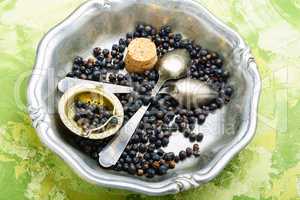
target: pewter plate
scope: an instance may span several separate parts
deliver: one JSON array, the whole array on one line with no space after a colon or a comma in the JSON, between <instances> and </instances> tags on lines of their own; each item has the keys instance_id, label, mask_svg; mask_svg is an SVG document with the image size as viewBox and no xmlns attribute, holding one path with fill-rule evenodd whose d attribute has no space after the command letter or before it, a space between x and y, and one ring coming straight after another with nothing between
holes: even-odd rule
<instances>
[{"instance_id":1,"label":"pewter plate","mask_svg":"<svg viewBox=\"0 0 300 200\"><path fill-rule=\"evenodd\" d=\"M55 27L44 37L39 46L35 65L28 88L28 107L33 123L42 142L59 156L77 173L86 180L94 184L101 186L125 189L150 195L163 195L182 191L199 186L211 180L218 175L229 161L248 144L254 135L256 126L257 108L261 83L255 62L247 46L238 34L226 26L199 4L190 0L93 0L84 4L64 21ZM137 22L145 22L159 27L164 24L170 24L175 31L182 32L185 36L193 39L203 46L210 49L221 53L225 59L225 68L231 72L232 76L230 80L235 89L235 94L230 104L213 114L209 115L205 124L197 128L205 134L204 141L200 144L202 155L199 159L189 159L181 163L173 170L169 170L167 175L150 179L128 175L124 173L107 170L98 167L96 162L85 155L67 142L66 137L68 131L60 122L57 112L57 103L60 96L56 88L58 81L63 78L71 68L71 61L77 55L89 56L93 47L99 46L108 48L127 32L132 30ZM182 138L182 134L174 134L167 149L176 152L185 147L190 143Z\"/></svg>"}]
</instances>

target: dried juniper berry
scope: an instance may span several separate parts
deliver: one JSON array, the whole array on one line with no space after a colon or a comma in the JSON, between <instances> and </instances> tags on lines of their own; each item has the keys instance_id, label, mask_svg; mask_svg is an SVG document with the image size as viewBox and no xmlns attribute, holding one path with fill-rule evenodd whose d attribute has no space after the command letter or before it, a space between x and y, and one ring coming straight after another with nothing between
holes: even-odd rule
<instances>
[{"instance_id":1,"label":"dried juniper berry","mask_svg":"<svg viewBox=\"0 0 300 200\"><path fill-rule=\"evenodd\" d=\"M189 157L193 154L193 150L189 147L187 147L186 150L186 156Z\"/></svg>"},{"instance_id":2,"label":"dried juniper berry","mask_svg":"<svg viewBox=\"0 0 300 200\"><path fill-rule=\"evenodd\" d=\"M166 161L169 161L174 160L175 156L176 155L172 152L168 152L170 153L166 153L164 156L164 160Z\"/></svg>"},{"instance_id":3,"label":"dried juniper berry","mask_svg":"<svg viewBox=\"0 0 300 200\"><path fill-rule=\"evenodd\" d=\"M165 150L159 149L155 152L160 156L163 156L165 152L163 151Z\"/></svg>"},{"instance_id":4,"label":"dried juniper berry","mask_svg":"<svg viewBox=\"0 0 300 200\"><path fill-rule=\"evenodd\" d=\"M161 175L163 175L167 173L168 169L169 168L165 165L161 165L158 170L158 174Z\"/></svg>"},{"instance_id":5,"label":"dried juniper berry","mask_svg":"<svg viewBox=\"0 0 300 200\"><path fill-rule=\"evenodd\" d=\"M161 157L156 153L154 151L151 155L151 158L155 161L159 161Z\"/></svg>"},{"instance_id":6,"label":"dried juniper berry","mask_svg":"<svg viewBox=\"0 0 300 200\"><path fill-rule=\"evenodd\" d=\"M181 151L180 150L179 155L180 160L185 160L187 156L186 151Z\"/></svg>"},{"instance_id":7,"label":"dried juniper berry","mask_svg":"<svg viewBox=\"0 0 300 200\"><path fill-rule=\"evenodd\" d=\"M191 133L189 136L190 143L191 142L195 142L196 141L196 137L195 133Z\"/></svg>"},{"instance_id":8,"label":"dried juniper berry","mask_svg":"<svg viewBox=\"0 0 300 200\"><path fill-rule=\"evenodd\" d=\"M171 27L167 25L157 30L152 26L148 24L137 24L136 28L131 32L127 33L125 38L120 38L117 44L112 45L111 51L97 47L93 49L92 53L96 60L92 59L86 60L79 56L74 59L72 70L67 76L77 78L96 81L108 81L114 84L124 85L133 87L135 91L131 94L117 94L124 108L125 114L124 119L124 123L128 121L133 114L143 105L147 105L151 104L146 115L143 118L136 133L133 135L129 143L118 162L112 169L125 171L132 174L136 174L140 176L145 175L151 178L156 175L164 174L166 171L165 166L170 169L174 168L176 163L191 155L190 149L183 150L170 161L168 157L169 153L165 153L160 147L164 147L168 146L171 134L178 130L184 134L192 142L201 142L203 139L203 134L193 134L196 124L202 125L209 114L227 104L231 99L234 92L232 87L227 82L230 77L230 73L223 68L224 60L221 55L217 53L204 48L188 38L184 38L180 33L173 33ZM146 71L144 74L126 73L123 70L125 66L123 59L125 49L135 37L146 37L152 40L157 46L157 55L160 57L169 52L179 48L183 48L187 49L191 57L191 61L187 75L206 83L213 89L219 93L219 97L206 105L193 109L188 109L179 105L177 101L168 95L162 95L152 98L150 94L158 79L158 72L155 70ZM87 128L97 126L110 117L104 113L102 117L95 117L94 109L89 107L79 107L83 110L75 115L76 122L80 123L82 127ZM109 139L101 141L94 141L77 137L76 143L82 151L86 153L96 160L98 153L107 143ZM194 144L192 153L195 157L200 156L199 149ZM96 116L103 112L97 111ZM153 166L155 162L155 169Z\"/></svg>"},{"instance_id":9,"label":"dried juniper berry","mask_svg":"<svg viewBox=\"0 0 300 200\"><path fill-rule=\"evenodd\" d=\"M174 157L174 161L177 163L180 161L180 157L177 155Z\"/></svg>"},{"instance_id":10,"label":"dried juniper berry","mask_svg":"<svg viewBox=\"0 0 300 200\"><path fill-rule=\"evenodd\" d=\"M170 161L168 164L170 169L174 169L176 165L176 161L174 160Z\"/></svg>"},{"instance_id":11,"label":"dried juniper berry","mask_svg":"<svg viewBox=\"0 0 300 200\"><path fill-rule=\"evenodd\" d=\"M155 176L156 172L154 168L148 168L146 171L146 177L149 178L153 178Z\"/></svg>"},{"instance_id":12,"label":"dried juniper berry","mask_svg":"<svg viewBox=\"0 0 300 200\"><path fill-rule=\"evenodd\" d=\"M136 173L136 168L134 164L132 163L129 164L128 173L129 173L133 175Z\"/></svg>"},{"instance_id":13,"label":"dried juniper berry","mask_svg":"<svg viewBox=\"0 0 300 200\"><path fill-rule=\"evenodd\" d=\"M164 137L161 141L161 145L164 147L165 147L169 144L169 140L168 137Z\"/></svg>"},{"instance_id":14,"label":"dried juniper berry","mask_svg":"<svg viewBox=\"0 0 300 200\"><path fill-rule=\"evenodd\" d=\"M101 53L101 48L99 47L97 47L93 49L93 55L96 57L100 55Z\"/></svg>"},{"instance_id":15,"label":"dried juniper berry","mask_svg":"<svg viewBox=\"0 0 300 200\"><path fill-rule=\"evenodd\" d=\"M189 138L191 134L191 131L188 129L187 128L184 132L184 137Z\"/></svg>"},{"instance_id":16,"label":"dried juniper berry","mask_svg":"<svg viewBox=\"0 0 300 200\"><path fill-rule=\"evenodd\" d=\"M199 145L198 144L194 144L193 147L193 151L199 151Z\"/></svg>"},{"instance_id":17,"label":"dried juniper berry","mask_svg":"<svg viewBox=\"0 0 300 200\"><path fill-rule=\"evenodd\" d=\"M198 142L202 142L202 141L204 137L205 136L201 133L198 133L196 136L197 143Z\"/></svg>"}]
</instances>

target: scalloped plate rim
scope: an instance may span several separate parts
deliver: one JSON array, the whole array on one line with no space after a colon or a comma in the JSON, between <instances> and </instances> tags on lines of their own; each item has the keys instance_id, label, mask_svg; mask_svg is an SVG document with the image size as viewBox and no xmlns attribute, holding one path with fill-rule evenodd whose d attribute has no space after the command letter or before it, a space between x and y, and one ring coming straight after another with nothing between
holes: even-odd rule
<instances>
[{"instance_id":1,"label":"scalloped plate rim","mask_svg":"<svg viewBox=\"0 0 300 200\"><path fill-rule=\"evenodd\" d=\"M257 118L257 110L261 86L261 82L255 61L250 53L249 49L242 38L234 31L218 19L199 3L193 0L183 0L183 1L195 4L207 17L211 18L211 21L219 28L236 39L237 43L236 48L240 49L243 60L247 62L247 68L249 72L256 84L252 89L253 97L252 96L250 119L247 125L247 129L243 137L234 144L230 146L224 154L225 156L216 161L214 166L206 173L189 173L170 178L160 182L148 182L140 180L136 180L136 183L128 182L120 182L117 180L112 180L107 177L100 178L92 174L89 170L84 167L88 166L82 161L68 155L65 148L55 143L49 137L50 133L45 137L45 132L49 132L53 131L47 123L49 116L45 113L42 110L39 97L35 96L38 89L38 83L41 77L36 79L34 76L36 74L40 75L44 72L43 67L45 52L50 42L55 36L55 32L61 29L90 9L95 9L95 6L100 6L104 7L112 2L120 2L120 0L91 0L84 3L67 17L67 18L50 30L43 38L39 44L37 51L35 66L33 70L33 75L29 82L27 95L29 112L33 122L33 126L36 128L38 135L43 143L63 159L76 173L89 182L103 186L129 190L150 195L161 195L175 193L194 187L198 187L200 185L209 181L218 175L231 159L247 145L255 135L255 131Z\"/></svg>"}]
</instances>

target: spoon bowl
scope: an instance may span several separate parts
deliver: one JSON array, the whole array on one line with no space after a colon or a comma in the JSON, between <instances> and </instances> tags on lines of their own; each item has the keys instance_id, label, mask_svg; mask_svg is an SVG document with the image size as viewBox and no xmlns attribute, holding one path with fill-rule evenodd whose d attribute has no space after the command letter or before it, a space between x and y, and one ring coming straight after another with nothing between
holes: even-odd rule
<instances>
[{"instance_id":1,"label":"spoon bowl","mask_svg":"<svg viewBox=\"0 0 300 200\"><path fill-rule=\"evenodd\" d=\"M183 105L187 108L193 108L201 106L206 104L218 97L218 93L209 87L208 85L201 81L188 78L185 78L170 84L169 86L162 89L159 93L162 94L169 94L179 102L179 104Z\"/></svg>"},{"instance_id":2,"label":"spoon bowl","mask_svg":"<svg viewBox=\"0 0 300 200\"><path fill-rule=\"evenodd\" d=\"M181 50L176 50L169 53L165 56L159 61L157 66L159 73L160 77L165 78L168 80L181 78L187 74L187 67L190 60L189 54L188 54L187 50L183 49L179 49Z\"/></svg>"}]
</instances>

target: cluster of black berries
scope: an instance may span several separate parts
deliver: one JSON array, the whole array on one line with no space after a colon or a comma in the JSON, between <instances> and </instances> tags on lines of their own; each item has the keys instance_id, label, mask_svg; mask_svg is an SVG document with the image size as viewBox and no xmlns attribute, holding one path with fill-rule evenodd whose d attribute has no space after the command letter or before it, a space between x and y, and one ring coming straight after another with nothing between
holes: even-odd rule
<instances>
[{"instance_id":1,"label":"cluster of black berries","mask_svg":"<svg viewBox=\"0 0 300 200\"><path fill-rule=\"evenodd\" d=\"M93 54L94 58L92 58L85 60L81 57L77 56L74 60L73 64L72 71L67 74L68 77L80 78L81 79L97 81L106 82L109 78L110 82L116 82L118 79L118 84L127 85L128 83L125 79L129 77L121 74L116 75L116 71L124 69L125 65L123 60L124 54L123 54L126 48L126 45L113 45L112 50L104 49L97 47L93 50Z\"/></svg>"},{"instance_id":2,"label":"cluster of black berries","mask_svg":"<svg viewBox=\"0 0 300 200\"><path fill-rule=\"evenodd\" d=\"M156 175L163 175L170 169L174 168L176 163L192 156L199 157L199 145L195 143L192 148L188 148L181 151L176 155L172 152L164 152L163 148L169 144L169 139L173 132L179 131L192 142L201 142L203 139L203 133L195 133L194 129L197 124L203 124L208 114L220 108L225 104L229 102L234 90L228 85L227 81L229 77L229 73L222 68L223 64L223 60L216 52L212 52L194 43L192 40L186 39L179 33L173 33L170 26L163 26L158 30L149 25L138 24L134 32L127 33L125 38L121 38L118 44L114 44L111 51L94 48L94 54L96 61L90 59L86 61L79 57L75 58L73 69L68 76L99 81L107 81L112 83L130 86L134 87L135 92L128 94L119 94L117 95L123 105L125 113L125 122L143 105L151 105L143 118L118 162L112 169L119 171L125 171L131 174L135 174L140 176L144 175L151 178ZM158 79L158 72L154 70L147 71L143 74L129 73L124 72L123 54L125 49L133 39L138 37L145 37L150 39L156 44L158 56L161 57L165 54L176 49L187 49L191 57L191 61L187 75L192 78L205 82L218 92L219 96L208 104L194 109L188 109L183 105L179 105L177 101L169 95L165 94L160 94L155 97L151 97L151 91ZM79 148L86 148L84 141L83 144L79 144ZM96 159L95 154L92 150L89 154ZM85 141L90 144L93 141ZM101 147L96 150L100 151Z\"/></svg>"},{"instance_id":3,"label":"cluster of black berries","mask_svg":"<svg viewBox=\"0 0 300 200\"><path fill-rule=\"evenodd\" d=\"M106 109L106 107L101 105L98 105L90 103L85 103L81 101L77 100L74 105L75 106L75 110L74 121L85 131L86 131L97 128L104 124L113 116L112 111ZM111 127L112 126L116 125L118 122L116 118L113 118L109 123Z\"/></svg>"}]
</instances>

